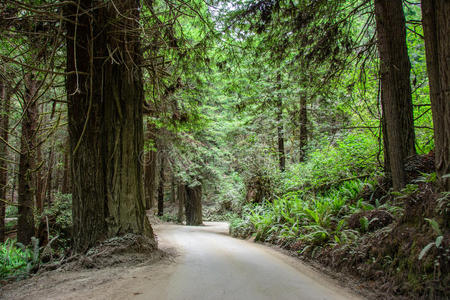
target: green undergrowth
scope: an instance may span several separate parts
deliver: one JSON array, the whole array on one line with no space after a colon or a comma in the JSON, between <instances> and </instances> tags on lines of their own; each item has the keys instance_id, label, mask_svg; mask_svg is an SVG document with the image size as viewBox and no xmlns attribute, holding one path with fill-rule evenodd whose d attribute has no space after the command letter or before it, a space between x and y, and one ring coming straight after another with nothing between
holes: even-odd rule
<instances>
[{"instance_id":1,"label":"green undergrowth","mask_svg":"<svg viewBox=\"0 0 450 300\"><path fill-rule=\"evenodd\" d=\"M0 243L0 280L3 280L13 278L23 278L27 276L39 263L39 242L37 239L33 238L31 247L26 247L22 244L9 239L4 243Z\"/></svg>"},{"instance_id":2,"label":"green undergrowth","mask_svg":"<svg viewBox=\"0 0 450 300\"><path fill-rule=\"evenodd\" d=\"M272 243L296 252L301 257L318 261L329 267L355 275L366 280L379 280L384 289L393 294L432 298L438 298L444 296L449 283L449 212L449 193L435 193L434 181L436 176L423 174L399 193L382 192L386 181L383 177L349 180L320 192L309 189L305 191L289 191L272 200L257 204L248 204L244 207L240 216L230 220L230 232L234 237L245 238L253 236L256 241Z\"/></svg>"}]
</instances>

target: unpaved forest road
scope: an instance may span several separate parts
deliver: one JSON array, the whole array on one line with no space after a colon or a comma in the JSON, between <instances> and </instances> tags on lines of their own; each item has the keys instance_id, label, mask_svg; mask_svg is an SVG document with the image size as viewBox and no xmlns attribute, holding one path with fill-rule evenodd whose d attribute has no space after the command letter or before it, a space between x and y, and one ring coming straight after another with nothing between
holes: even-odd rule
<instances>
[{"instance_id":1,"label":"unpaved forest road","mask_svg":"<svg viewBox=\"0 0 450 300\"><path fill-rule=\"evenodd\" d=\"M210 223L206 222L204 226L192 227L173 225L155 225L154 229L158 236L160 249L175 255L150 265L65 272L51 272L17 283L5 288L4 293L0 292L0 299L103 299L202 300L240 299L244 300L323 299L362 299L339 286L332 280L304 265L300 261L265 246L228 237L228 223Z\"/></svg>"},{"instance_id":2,"label":"unpaved forest road","mask_svg":"<svg viewBox=\"0 0 450 300\"><path fill-rule=\"evenodd\" d=\"M339 287L321 275L313 271L296 260L267 247L242 240L232 238L227 235L228 229L228 223L210 223L206 222L204 227L191 227L171 225L160 225L155 228L158 235L161 248L176 247L181 255L177 258L178 263L173 266L158 280L151 281L141 289L135 299L168 299L172 300L231 299L259 300L266 299L280 300L285 299L361 299Z\"/></svg>"}]
</instances>

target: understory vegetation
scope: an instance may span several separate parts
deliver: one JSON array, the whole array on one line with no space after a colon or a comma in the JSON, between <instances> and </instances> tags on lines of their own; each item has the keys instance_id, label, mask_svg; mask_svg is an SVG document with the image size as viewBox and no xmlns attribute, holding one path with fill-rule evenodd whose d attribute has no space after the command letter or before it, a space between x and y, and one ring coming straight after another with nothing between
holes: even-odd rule
<instances>
[{"instance_id":1,"label":"understory vegetation","mask_svg":"<svg viewBox=\"0 0 450 300\"><path fill-rule=\"evenodd\" d=\"M316 156L307 163L295 166L295 173L303 176L294 176L287 171L284 178L272 178L278 188L268 188L274 193L268 194L257 203L246 202L240 211L230 219L230 235L241 238L253 238L257 241L271 243L292 251L303 259L320 262L325 266L333 270L354 275L358 280L379 282L371 286L365 283L371 289L375 288L382 295L408 295L412 297L440 298L445 297L449 283L450 257L449 229L450 211L450 193L446 192L441 193L437 192L436 176L433 172L433 155L424 155L411 158L408 164L409 184L399 192L391 191L389 179L366 162L362 165L348 163L357 156L360 148L353 148L355 152L346 159L344 153L340 156L334 156L334 151L327 151L330 155ZM311 165L315 165L320 170L325 170L317 180L305 180L314 169ZM333 169L326 167L332 160Z\"/></svg>"}]
</instances>

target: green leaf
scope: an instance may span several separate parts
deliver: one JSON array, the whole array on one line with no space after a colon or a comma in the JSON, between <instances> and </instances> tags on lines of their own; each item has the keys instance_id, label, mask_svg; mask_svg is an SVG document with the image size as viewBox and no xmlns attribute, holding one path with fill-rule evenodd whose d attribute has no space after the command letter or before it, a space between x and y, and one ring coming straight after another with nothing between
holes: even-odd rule
<instances>
[{"instance_id":1,"label":"green leaf","mask_svg":"<svg viewBox=\"0 0 450 300\"><path fill-rule=\"evenodd\" d=\"M439 225L436 220L427 218L424 219L429 222L429 223L432 227L435 232L439 235L442 235L442 233L439 227Z\"/></svg>"},{"instance_id":2,"label":"green leaf","mask_svg":"<svg viewBox=\"0 0 450 300\"><path fill-rule=\"evenodd\" d=\"M435 243L433 242L431 243L430 243L423 248L420 253L418 259L421 260L426 254Z\"/></svg>"},{"instance_id":3,"label":"green leaf","mask_svg":"<svg viewBox=\"0 0 450 300\"><path fill-rule=\"evenodd\" d=\"M440 247L441 244L443 240L443 236L441 235L440 237L439 235L436 239L435 244L437 248Z\"/></svg>"}]
</instances>

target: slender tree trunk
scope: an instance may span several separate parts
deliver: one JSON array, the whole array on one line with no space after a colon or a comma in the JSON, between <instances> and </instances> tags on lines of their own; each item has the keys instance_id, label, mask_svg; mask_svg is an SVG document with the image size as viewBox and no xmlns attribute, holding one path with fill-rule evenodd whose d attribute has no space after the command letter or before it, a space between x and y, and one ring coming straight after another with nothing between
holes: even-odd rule
<instances>
[{"instance_id":1,"label":"slender tree trunk","mask_svg":"<svg viewBox=\"0 0 450 300\"><path fill-rule=\"evenodd\" d=\"M300 133L299 137L300 147L299 151L300 153L299 159L300 157L300 162L304 162L305 161L305 157L306 155L305 150L307 143L308 138L307 125L308 120L307 117L307 108L306 97L302 94L300 101Z\"/></svg>"},{"instance_id":2,"label":"slender tree trunk","mask_svg":"<svg viewBox=\"0 0 450 300\"><path fill-rule=\"evenodd\" d=\"M145 214L143 196L143 169L138 157L143 152L143 85L140 64L141 59L139 37L139 1L133 0L106 2L100 7L98 1L79 0L80 7L67 3L65 14L71 22L66 22L67 34L67 71L71 72L66 79L68 99L68 116L71 159L70 157L73 204L73 238L76 251L83 251L105 238L127 233L144 234L153 238L152 229Z\"/></svg>"},{"instance_id":3,"label":"slender tree trunk","mask_svg":"<svg viewBox=\"0 0 450 300\"><path fill-rule=\"evenodd\" d=\"M186 186L183 184L178 184L177 191L178 206L177 217L177 221L178 223L182 223L184 218L184 214L183 212L186 196Z\"/></svg>"},{"instance_id":4,"label":"slender tree trunk","mask_svg":"<svg viewBox=\"0 0 450 300\"><path fill-rule=\"evenodd\" d=\"M163 149L160 154L160 172L159 176L158 197L158 210L157 215L159 216L163 216L164 212L164 194L165 174L165 155Z\"/></svg>"},{"instance_id":5,"label":"slender tree trunk","mask_svg":"<svg viewBox=\"0 0 450 300\"><path fill-rule=\"evenodd\" d=\"M33 209L33 186L32 173L35 166L36 154L34 149L36 144L35 140L37 125L37 116L38 114L35 96L36 96L38 85L38 81L33 78L33 75L27 74L25 77L25 96L23 106L24 111L22 121L21 141L19 169L19 174L18 221L17 241L26 245L30 243L35 231Z\"/></svg>"},{"instance_id":6,"label":"slender tree trunk","mask_svg":"<svg viewBox=\"0 0 450 300\"><path fill-rule=\"evenodd\" d=\"M145 156L145 172L144 176L145 188L145 204L147 210L153 207L155 189L156 185L156 180L157 158L157 152L152 149L147 149ZM154 124L147 120L147 138L152 148L156 147L155 146L155 134L156 128Z\"/></svg>"},{"instance_id":7,"label":"slender tree trunk","mask_svg":"<svg viewBox=\"0 0 450 300\"><path fill-rule=\"evenodd\" d=\"M446 0L422 0L422 10L428 77L429 75L430 95L433 118L435 145L435 159L436 171L444 190L450 191L450 178L443 175L450 174L450 1Z\"/></svg>"},{"instance_id":8,"label":"slender tree trunk","mask_svg":"<svg viewBox=\"0 0 450 300\"><path fill-rule=\"evenodd\" d=\"M54 141L53 141L48 154L48 158L47 163L48 161L48 166L45 183L46 189L45 187L46 193L46 197L47 206L50 207L51 205L52 199L52 185L54 158Z\"/></svg>"},{"instance_id":9,"label":"slender tree trunk","mask_svg":"<svg viewBox=\"0 0 450 300\"><path fill-rule=\"evenodd\" d=\"M277 96L276 99L277 113L276 117L277 127L278 152L279 160L280 171L283 172L285 171L285 162L286 156L285 158L284 137L283 115L283 105L281 96ZM278 89L279 92L281 89L281 76L279 73L277 76L277 80L279 84Z\"/></svg>"},{"instance_id":10,"label":"slender tree trunk","mask_svg":"<svg viewBox=\"0 0 450 300\"><path fill-rule=\"evenodd\" d=\"M2 110L1 109L0 127L0 135L3 140L0 144L0 243L5 241L5 213L6 205L7 183L7 179L8 167L7 162L8 152L8 148L6 144L8 142L9 124L9 119L10 97L9 90L6 84L0 81L0 103Z\"/></svg>"},{"instance_id":11,"label":"slender tree trunk","mask_svg":"<svg viewBox=\"0 0 450 300\"><path fill-rule=\"evenodd\" d=\"M405 20L401 0L375 0L375 12L378 40L378 47L381 64L380 69L382 94L381 98L383 114L386 124L384 133L388 141L387 149L385 150L389 156L390 170L392 177L394 190L398 190L404 187L406 183L404 164L407 157L415 154L415 139L412 103L410 81L410 71L411 67L408 55L406 43L406 33Z\"/></svg>"},{"instance_id":12,"label":"slender tree trunk","mask_svg":"<svg viewBox=\"0 0 450 300\"><path fill-rule=\"evenodd\" d=\"M202 225L202 186L200 185L193 187L186 186L185 185L186 191L185 208L186 220L186 225Z\"/></svg>"},{"instance_id":13,"label":"slender tree trunk","mask_svg":"<svg viewBox=\"0 0 450 300\"><path fill-rule=\"evenodd\" d=\"M176 185L175 176L172 170L171 179L171 202L174 203L176 202Z\"/></svg>"},{"instance_id":14,"label":"slender tree trunk","mask_svg":"<svg viewBox=\"0 0 450 300\"><path fill-rule=\"evenodd\" d=\"M63 173L61 191L62 194L66 194L70 193L70 185L69 181L70 175L70 164L69 160L70 156L70 147L69 140L68 138L64 148L63 159Z\"/></svg>"},{"instance_id":15,"label":"slender tree trunk","mask_svg":"<svg viewBox=\"0 0 450 300\"><path fill-rule=\"evenodd\" d=\"M35 140L37 145L35 151L36 155L36 159L35 163L36 167L39 166L34 172L33 176L35 191L35 200L37 212L42 215L43 209L43 203L45 192L45 180L43 174L43 170L42 166L43 162L42 155L42 148L39 140ZM39 106L37 106L37 115L39 115ZM37 124L39 122L36 120Z\"/></svg>"}]
</instances>

